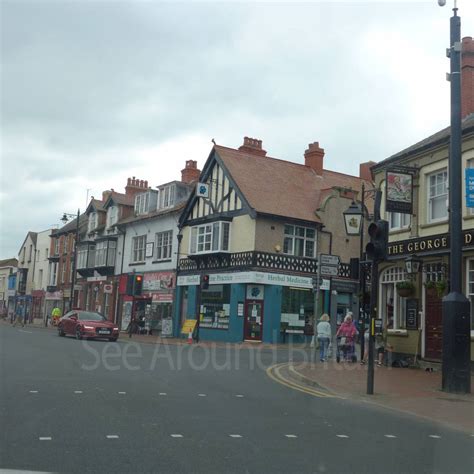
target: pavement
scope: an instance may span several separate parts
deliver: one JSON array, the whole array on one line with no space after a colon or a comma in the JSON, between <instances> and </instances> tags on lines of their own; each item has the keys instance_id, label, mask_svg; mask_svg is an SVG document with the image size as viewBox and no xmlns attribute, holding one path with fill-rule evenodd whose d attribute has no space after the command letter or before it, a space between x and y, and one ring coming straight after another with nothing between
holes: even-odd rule
<instances>
[{"instance_id":1,"label":"pavement","mask_svg":"<svg viewBox=\"0 0 474 474\"><path fill-rule=\"evenodd\" d=\"M301 347L272 350L259 346L164 344L148 344L136 339L121 338L118 342L76 340L70 337L58 337L55 331L28 326L20 328L0 323L0 470L93 473L121 472L140 473L157 472L234 473L473 473L473 434L429 420L329 392L329 388L278 379L293 367L305 368L309 353Z\"/></svg>"}]
</instances>

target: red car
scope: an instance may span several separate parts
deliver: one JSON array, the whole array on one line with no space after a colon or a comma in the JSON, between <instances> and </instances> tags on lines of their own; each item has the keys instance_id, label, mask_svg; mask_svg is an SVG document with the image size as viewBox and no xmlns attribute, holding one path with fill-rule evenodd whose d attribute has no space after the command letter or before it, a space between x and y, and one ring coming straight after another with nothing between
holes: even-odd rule
<instances>
[{"instance_id":1,"label":"red car","mask_svg":"<svg viewBox=\"0 0 474 474\"><path fill-rule=\"evenodd\" d=\"M118 341L119 333L119 329L117 325L107 320L104 316L97 312L78 310L74 310L67 313L59 320L58 329L58 335L61 337L68 335L74 335L77 339L90 338L100 338L107 339L112 342Z\"/></svg>"}]
</instances>

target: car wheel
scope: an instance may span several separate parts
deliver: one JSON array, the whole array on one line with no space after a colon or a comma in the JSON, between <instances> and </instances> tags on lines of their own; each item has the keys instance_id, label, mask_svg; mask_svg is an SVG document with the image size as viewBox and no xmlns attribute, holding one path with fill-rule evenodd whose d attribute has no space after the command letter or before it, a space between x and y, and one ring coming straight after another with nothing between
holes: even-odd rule
<instances>
[{"instance_id":1,"label":"car wheel","mask_svg":"<svg viewBox=\"0 0 474 474\"><path fill-rule=\"evenodd\" d=\"M76 339L81 340L83 336L82 335L80 327L77 327L76 330Z\"/></svg>"},{"instance_id":2,"label":"car wheel","mask_svg":"<svg viewBox=\"0 0 474 474\"><path fill-rule=\"evenodd\" d=\"M109 338L109 341L112 342L116 342L118 338L116 337L112 337L114 338Z\"/></svg>"},{"instance_id":3,"label":"car wheel","mask_svg":"<svg viewBox=\"0 0 474 474\"><path fill-rule=\"evenodd\" d=\"M64 337L65 335L65 331L64 333L63 327L64 326L60 325L58 327L58 334L60 337Z\"/></svg>"}]
</instances>

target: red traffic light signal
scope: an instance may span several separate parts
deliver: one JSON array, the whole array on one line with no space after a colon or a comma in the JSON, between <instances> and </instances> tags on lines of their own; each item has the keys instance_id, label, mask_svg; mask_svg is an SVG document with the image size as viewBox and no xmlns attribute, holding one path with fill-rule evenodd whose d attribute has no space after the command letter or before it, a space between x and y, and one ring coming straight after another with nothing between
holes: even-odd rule
<instances>
[{"instance_id":1,"label":"red traffic light signal","mask_svg":"<svg viewBox=\"0 0 474 474\"><path fill-rule=\"evenodd\" d=\"M201 278L201 289L203 289L205 290L209 288L209 284L210 276L208 275L203 275Z\"/></svg>"}]
</instances>

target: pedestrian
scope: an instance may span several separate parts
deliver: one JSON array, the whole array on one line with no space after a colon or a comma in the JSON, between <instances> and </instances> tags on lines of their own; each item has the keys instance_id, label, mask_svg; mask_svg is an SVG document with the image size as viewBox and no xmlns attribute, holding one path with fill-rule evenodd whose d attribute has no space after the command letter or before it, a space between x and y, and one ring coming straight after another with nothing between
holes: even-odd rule
<instances>
[{"instance_id":1,"label":"pedestrian","mask_svg":"<svg viewBox=\"0 0 474 474\"><path fill-rule=\"evenodd\" d=\"M57 326L59 320L61 316L61 312L60 308L56 306L56 307L53 308L51 315L51 321L54 326Z\"/></svg>"},{"instance_id":2,"label":"pedestrian","mask_svg":"<svg viewBox=\"0 0 474 474\"><path fill-rule=\"evenodd\" d=\"M321 316L320 321L317 325L316 331L320 350L320 361L325 362L328 357L328 350L331 339L331 327L329 321L330 320L329 315L325 313Z\"/></svg>"},{"instance_id":3,"label":"pedestrian","mask_svg":"<svg viewBox=\"0 0 474 474\"><path fill-rule=\"evenodd\" d=\"M19 324L21 324L23 328L24 326L24 316L23 305L21 302L17 304L15 315L15 320L13 324L13 327L15 327Z\"/></svg>"},{"instance_id":4,"label":"pedestrian","mask_svg":"<svg viewBox=\"0 0 474 474\"><path fill-rule=\"evenodd\" d=\"M343 357L345 361L356 362L355 347L355 338L357 331L355 326L352 320L352 313L348 312L345 317L343 322L337 331L336 335L338 342L338 347L342 352Z\"/></svg>"},{"instance_id":5,"label":"pedestrian","mask_svg":"<svg viewBox=\"0 0 474 474\"><path fill-rule=\"evenodd\" d=\"M374 347L377 354L377 358L376 363L378 366L382 366L384 362L385 353L390 347L387 341L387 334L385 330L383 332L375 336L375 343ZM365 343L364 348L364 355L361 364L365 364L368 360L369 348L369 341L370 331L371 330L367 329L364 335L364 339Z\"/></svg>"}]
</instances>

